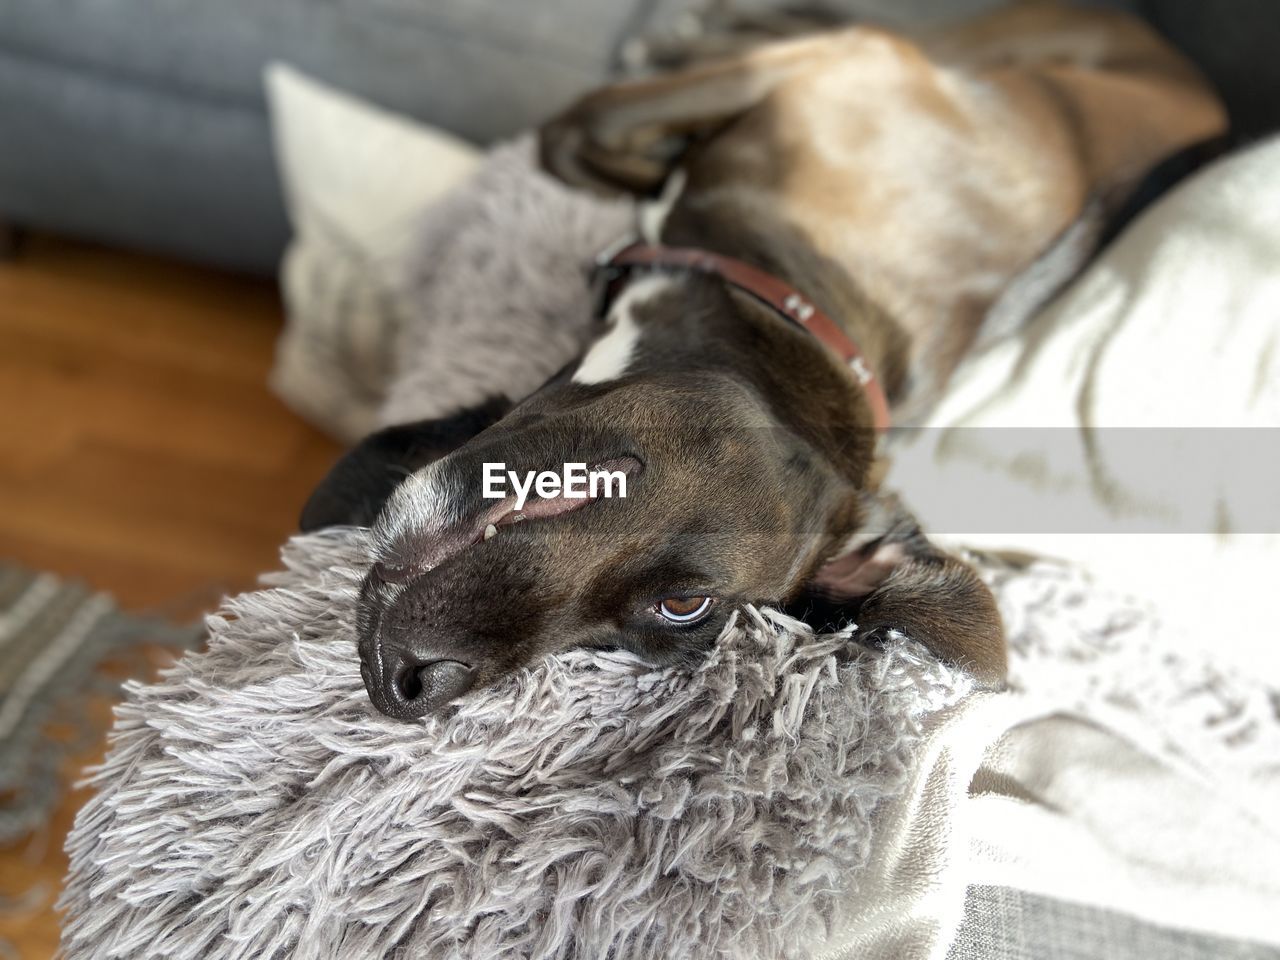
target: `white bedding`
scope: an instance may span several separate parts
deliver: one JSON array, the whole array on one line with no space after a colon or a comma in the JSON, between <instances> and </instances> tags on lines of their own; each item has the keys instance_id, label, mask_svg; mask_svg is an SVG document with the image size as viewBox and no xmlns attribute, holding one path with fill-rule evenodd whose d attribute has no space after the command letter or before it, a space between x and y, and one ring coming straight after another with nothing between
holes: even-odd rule
<instances>
[{"instance_id":1,"label":"white bedding","mask_svg":"<svg viewBox=\"0 0 1280 960\"><path fill-rule=\"evenodd\" d=\"M1280 682L1280 470L1274 436L1280 425L1280 140L1274 139L1213 165L1144 214L1077 282L1019 333L967 361L925 428L902 438L890 477L929 529L975 546L1015 548L1078 561L1103 580L1151 601L1168 623L1188 638L1215 636L1213 654ZM996 533L973 516L1020 516Z\"/></svg>"},{"instance_id":2,"label":"white bedding","mask_svg":"<svg viewBox=\"0 0 1280 960\"><path fill-rule=\"evenodd\" d=\"M881 885L905 910L886 910L828 956L945 957L967 883L1020 889L1201 934L1280 945L1280 541L1273 511L1280 500L1280 466L1268 438L1280 426L1280 138L1212 166L1148 212L1061 297L1020 333L968 362L926 428L899 438L891 478L930 530L955 530L954 540L1062 556L1099 582L1128 589L1148 611L1138 632L1113 613L1115 633L1089 650L1059 650L1054 657L1014 658L1013 691L959 706L938 728L913 794L884 813ZM1009 627L1014 644L1063 616L1078 617L1080 639L1113 632L1087 608L1102 601L1101 587L1046 594L1040 612ZM975 502L997 523L1022 509L1005 533L965 527L956 507ZM1160 458L1150 458L1143 436L1159 435Z\"/></svg>"}]
</instances>

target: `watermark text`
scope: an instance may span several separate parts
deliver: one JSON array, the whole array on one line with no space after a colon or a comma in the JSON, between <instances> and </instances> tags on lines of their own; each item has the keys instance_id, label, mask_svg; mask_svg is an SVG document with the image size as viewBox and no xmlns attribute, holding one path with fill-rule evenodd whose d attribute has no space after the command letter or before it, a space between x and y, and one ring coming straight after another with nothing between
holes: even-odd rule
<instances>
[{"instance_id":1,"label":"watermark text","mask_svg":"<svg viewBox=\"0 0 1280 960\"><path fill-rule=\"evenodd\" d=\"M542 499L568 498L574 499L626 497L627 474L623 470L589 469L586 463L566 463L561 473L550 470L538 472L529 470L522 479L517 471L508 470L505 462L484 462L483 467L483 496L487 499L504 499L509 495L508 482L516 497L515 510L521 510L532 492Z\"/></svg>"}]
</instances>

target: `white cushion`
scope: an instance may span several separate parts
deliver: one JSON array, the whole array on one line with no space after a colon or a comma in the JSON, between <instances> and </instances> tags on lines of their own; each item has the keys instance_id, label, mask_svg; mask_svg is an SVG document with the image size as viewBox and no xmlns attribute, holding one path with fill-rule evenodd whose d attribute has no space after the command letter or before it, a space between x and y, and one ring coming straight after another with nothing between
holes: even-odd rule
<instances>
[{"instance_id":1,"label":"white cushion","mask_svg":"<svg viewBox=\"0 0 1280 960\"><path fill-rule=\"evenodd\" d=\"M365 103L283 64L271 64L265 76L279 167L295 236L285 256L281 281L289 319L272 376L272 387L300 413L350 441L371 432L394 368L395 336L405 314L398 282L400 267L412 247L424 210L469 176L479 162L480 152L458 138Z\"/></svg>"}]
</instances>

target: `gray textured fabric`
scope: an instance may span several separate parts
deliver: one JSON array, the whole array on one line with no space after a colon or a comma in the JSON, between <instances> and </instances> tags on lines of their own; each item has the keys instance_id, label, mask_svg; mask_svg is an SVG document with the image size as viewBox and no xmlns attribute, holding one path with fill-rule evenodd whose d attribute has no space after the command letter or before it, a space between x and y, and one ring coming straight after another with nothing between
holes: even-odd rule
<instances>
[{"instance_id":1,"label":"gray textured fabric","mask_svg":"<svg viewBox=\"0 0 1280 960\"><path fill-rule=\"evenodd\" d=\"M270 272L289 234L279 196L266 116L257 110L234 102L193 102L173 93L88 75L45 62L22 59L0 52L0 219L248 271Z\"/></svg>"},{"instance_id":2,"label":"gray textured fabric","mask_svg":"<svg viewBox=\"0 0 1280 960\"><path fill-rule=\"evenodd\" d=\"M585 275L597 253L634 231L633 204L620 200L609 201L568 189L537 169L532 138L526 137L493 150L473 177L424 216L418 246L402 269L399 301L403 315L399 328L391 332L393 364L385 381L389 389L378 416L379 426L445 416L498 395L517 401L524 399L584 349L597 324Z\"/></svg>"},{"instance_id":3,"label":"gray textured fabric","mask_svg":"<svg viewBox=\"0 0 1280 960\"><path fill-rule=\"evenodd\" d=\"M948 960L1156 960L1278 960L1280 951L1267 945L1156 926L1120 913L1044 897L1012 888L974 885L967 892L964 921L948 953Z\"/></svg>"},{"instance_id":4,"label":"gray textured fabric","mask_svg":"<svg viewBox=\"0 0 1280 960\"><path fill-rule=\"evenodd\" d=\"M131 687L118 713L112 749L93 781L99 792L80 812L71 836L63 946L67 960L170 958L612 958L786 957L826 935L870 853L871 817L880 801L903 785L927 716L964 696L971 682L900 641L877 653L850 646L846 633L819 637L781 614L741 610L701 668L656 669L624 653L570 652L465 699L447 715L405 725L374 712L361 682L354 640L355 599L365 564L364 532L348 528L291 540L275 588L234 598L209 623L209 652L187 656L156 685Z\"/></svg>"},{"instance_id":5,"label":"gray textured fabric","mask_svg":"<svg viewBox=\"0 0 1280 960\"><path fill-rule=\"evenodd\" d=\"M331 219L314 219L301 231L287 258L282 280L289 317L269 383L291 407L347 443L355 443L382 426L448 415L498 396L521 401L584 349L598 322L585 276L599 251L633 232L634 204L570 189L538 170L530 135L495 147L466 180L416 214L401 241L382 246ZM317 199L295 197L302 209Z\"/></svg>"},{"instance_id":6,"label":"gray textured fabric","mask_svg":"<svg viewBox=\"0 0 1280 960\"><path fill-rule=\"evenodd\" d=\"M586 83L605 75L617 36L627 22L634 0L542 0L514 5L504 0L268 0L223 0L215 5L201 0L0 0L0 35L3 49L14 55L53 64L88 77L157 90L197 105L229 103L262 111L260 79L263 66L272 59L288 61L341 88L475 139L485 139L526 125Z\"/></svg>"}]
</instances>

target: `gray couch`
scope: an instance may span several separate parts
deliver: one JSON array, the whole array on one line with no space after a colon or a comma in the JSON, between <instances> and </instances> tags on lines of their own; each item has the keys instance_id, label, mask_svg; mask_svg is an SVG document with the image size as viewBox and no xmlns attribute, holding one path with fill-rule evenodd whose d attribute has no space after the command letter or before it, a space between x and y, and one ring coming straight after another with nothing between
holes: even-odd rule
<instances>
[{"instance_id":1,"label":"gray couch","mask_svg":"<svg viewBox=\"0 0 1280 960\"><path fill-rule=\"evenodd\" d=\"M622 39L663 27L699 0L0 0L0 221L49 229L253 272L272 272L287 235L260 83L261 66L272 58L285 59L342 88L482 143L520 130L609 75ZM1206 65L1249 132L1270 126L1280 111L1280 58L1272 53L1280 39L1280 0L1109 0L1110 4L1139 9ZM957 14L991 0L828 0L850 13L899 20ZM737 0L757 5L784 0Z\"/></svg>"},{"instance_id":2,"label":"gray couch","mask_svg":"<svg viewBox=\"0 0 1280 960\"><path fill-rule=\"evenodd\" d=\"M240 269L270 272L287 237L287 227L275 175L260 78L263 63L279 57L352 92L482 142L520 130L607 75L619 38L635 29L649 4L641 0L206 0L0 0L0 218Z\"/></svg>"}]
</instances>

